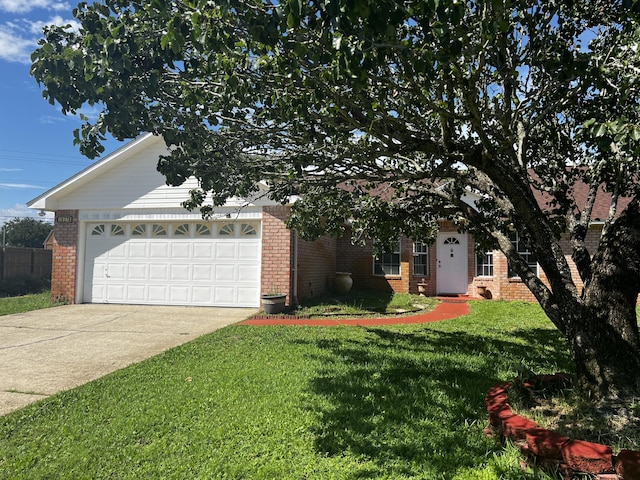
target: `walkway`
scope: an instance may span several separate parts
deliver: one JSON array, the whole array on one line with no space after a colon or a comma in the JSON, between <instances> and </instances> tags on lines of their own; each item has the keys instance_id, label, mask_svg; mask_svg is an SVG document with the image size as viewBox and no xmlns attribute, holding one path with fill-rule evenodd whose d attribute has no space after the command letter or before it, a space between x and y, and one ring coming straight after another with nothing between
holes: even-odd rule
<instances>
[{"instance_id":1,"label":"walkway","mask_svg":"<svg viewBox=\"0 0 640 480\"><path fill-rule=\"evenodd\" d=\"M431 312L413 316L352 319L338 318L316 319L283 318L249 319L238 323L242 325L264 326L279 325L325 326L335 326L339 325L360 326L372 326L406 324L415 324L433 322L459 317L469 314L470 309L468 303L463 301L452 301L442 300Z\"/></svg>"}]
</instances>

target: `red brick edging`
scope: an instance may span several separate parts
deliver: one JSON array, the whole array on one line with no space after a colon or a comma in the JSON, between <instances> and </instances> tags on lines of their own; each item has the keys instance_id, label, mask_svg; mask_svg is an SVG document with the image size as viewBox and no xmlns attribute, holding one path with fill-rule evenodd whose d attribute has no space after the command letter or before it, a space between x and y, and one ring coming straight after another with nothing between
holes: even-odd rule
<instances>
[{"instance_id":1,"label":"red brick edging","mask_svg":"<svg viewBox=\"0 0 640 480\"><path fill-rule=\"evenodd\" d=\"M411 316L399 317L361 318L338 318L316 319L308 319L286 316L278 316L267 318L251 318L238 323L242 325L264 326L281 325L316 326L335 326L339 325L360 326L375 326L401 324L412 324L433 322L455 318L469 314L470 310L467 302L452 302L442 301L431 311L426 313Z\"/></svg>"},{"instance_id":2,"label":"red brick edging","mask_svg":"<svg viewBox=\"0 0 640 480\"><path fill-rule=\"evenodd\" d=\"M485 398L485 403L489 417L490 426L485 431L490 436L497 435L500 440L507 438L511 439L525 456L529 462L543 469L562 474L566 479L577 473L585 473L593 475L602 480L640 480L640 451L621 450L617 455L613 455L612 449L605 445L573 439L541 427L534 422L514 413L508 402L508 390L513 382L506 382L490 387ZM563 372L553 375L539 375L523 383L526 388L570 384L571 377Z\"/></svg>"}]
</instances>

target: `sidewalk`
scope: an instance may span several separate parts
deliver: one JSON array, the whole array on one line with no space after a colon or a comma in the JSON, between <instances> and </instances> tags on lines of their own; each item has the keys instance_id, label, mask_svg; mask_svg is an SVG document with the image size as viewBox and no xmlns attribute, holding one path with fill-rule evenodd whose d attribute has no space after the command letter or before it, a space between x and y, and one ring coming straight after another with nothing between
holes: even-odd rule
<instances>
[{"instance_id":1,"label":"sidewalk","mask_svg":"<svg viewBox=\"0 0 640 480\"><path fill-rule=\"evenodd\" d=\"M249 319L238 323L241 325L263 326L282 325L319 326L335 326L339 325L358 326L371 326L426 323L450 319L462 316L469 314L470 309L467 302L453 301L443 300L430 312L418 315L399 317L365 318L357 318L347 319L343 318L311 319L286 318L254 319Z\"/></svg>"}]
</instances>

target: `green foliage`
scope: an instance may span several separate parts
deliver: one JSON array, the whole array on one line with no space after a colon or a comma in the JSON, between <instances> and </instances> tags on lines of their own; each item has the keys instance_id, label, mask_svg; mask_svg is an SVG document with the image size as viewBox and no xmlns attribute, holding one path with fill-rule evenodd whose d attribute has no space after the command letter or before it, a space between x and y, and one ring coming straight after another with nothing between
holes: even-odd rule
<instances>
[{"instance_id":1,"label":"green foliage","mask_svg":"<svg viewBox=\"0 0 640 480\"><path fill-rule=\"evenodd\" d=\"M172 151L157 166L173 186L194 174L202 184L184 205L208 215L229 197L255 194L257 181L269 181L271 197L283 201L300 194L289 224L307 238L340 233L349 219L355 241L374 238L386 243L399 234L433 241L439 219L450 219L462 230L472 230L481 246L500 246L525 276L527 263L503 245L506 231L514 227L533 241L531 246L546 271L562 268L548 240L575 222L575 212L583 209L565 195L577 181L632 195L637 194L638 163L615 157L635 158L637 127L637 1L590 2L588 8L573 1L440 1L396 2L375 0L304 2L297 1L191 2L108 0L101 3L80 3L73 13L83 28L48 27L33 56L32 74L44 88L43 97L72 114L88 103L103 112L76 132L75 141L90 158L100 153L106 132L122 140L146 131L162 135ZM541 211L532 195L531 188L547 192L550 209ZM460 197L469 187L479 196L480 212ZM581 226L591 213L585 209Z\"/></svg>"},{"instance_id":2,"label":"green foliage","mask_svg":"<svg viewBox=\"0 0 640 480\"><path fill-rule=\"evenodd\" d=\"M75 478L328 479L461 479L542 478L530 472L522 472L513 451L504 457L501 447L482 433L487 421L483 399L490 385L513 378L521 361L539 373L568 368L568 357L562 341L537 305L521 303L476 302L469 317L425 325L370 328L262 327L231 326L78 388L59 394L0 419L0 478Z\"/></svg>"},{"instance_id":3,"label":"green foliage","mask_svg":"<svg viewBox=\"0 0 640 480\"><path fill-rule=\"evenodd\" d=\"M0 279L0 297L10 297L42 292L50 288L50 278L30 276L23 277L6 279Z\"/></svg>"},{"instance_id":4,"label":"green foliage","mask_svg":"<svg viewBox=\"0 0 640 480\"><path fill-rule=\"evenodd\" d=\"M5 227L6 242L7 246L29 248L42 248L46 238L53 228L53 225L44 221L28 217L20 219L16 218L5 223Z\"/></svg>"}]
</instances>

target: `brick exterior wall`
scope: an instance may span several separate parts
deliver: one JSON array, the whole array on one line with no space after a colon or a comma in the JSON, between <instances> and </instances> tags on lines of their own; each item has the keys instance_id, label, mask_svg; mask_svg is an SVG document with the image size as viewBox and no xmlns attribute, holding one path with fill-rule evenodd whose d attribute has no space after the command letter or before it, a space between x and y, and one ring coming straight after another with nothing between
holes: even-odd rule
<instances>
[{"instance_id":1,"label":"brick exterior wall","mask_svg":"<svg viewBox=\"0 0 640 480\"><path fill-rule=\"evenodd\" d=\"M400 275L386 276L374 275L373 244L369 241L364 246L351 244L350 233L347 231L343 237L337 239L337 261L339 266L338 271L352 272L353 288L360 289L367 289L390 292L407 293L413 287L417 293L417 280L413 281L412 277L413 265L413 244L408 238L401 238L400 245Z\"/></svg>"},{"instance_id":2,"label":"brick exterior wall","mask_svg":"<svg viewBox=\"0 0 640 480\"><path fill-rule=\"evenodd\" d=\"M77 266L77 252L79 237L78 210L62 210L55 213L56 220L54 225L51 286L51 298L55 301L63 301L67 303L75 303ZM59 223L57 219L62 216L73 217L73 223Z\"/></svg>"},{"instance_id":3,"label":"brick exterior wall","mask_svg":"<svg viewBox=\"0 0 640 480\"><path fill-rule=\"evenodd\" d=\"M299 299L321 295L332 288L336 271L352 272L353 288L402 293L418 293L418 284L424 280L427 284L427 295L437 295L437 247L435 243L428 248L429 270L427 275L413 275L413 240L401 237L400 276L378 276L373 274L373 250L371 241L364 246L352 246L348 231L342 238L323 237L313 242L298 240L297 291ZM287 294L287 303L294 303L294 258L295 234L287 229L285 223L290 213L290 206L268 206L263 208L262 230L261 291L265 293L276 290ZM55 223L53 238L51 298L75 304L78 261L79 226L77 210L56 211L56 217L73 217L73 223ZM468 295L472 298L481 298L477 287L485 287L488 292L485 298L511 300L536 301L532 294L519 278L508 278L508 267L506 259L500 251L495 251L493 257L494 277L476 277L476 257L473 239L468 235ZM600 226L592 226L586 240L588 251L593 254L597 246L600 233ZM567 256L576 285L581 289L582 284L569 253ZM442 222L440 232L456 232L455 226L449 222ZM563 238L562 247L565 252L571 252L569 240ZM539 275L545 281L544 273L540 270Z\"/></svg>"},{"instance_id":4,"label":"brick exterior wall","mask_svg":"<svg viewBox=\"0 0 640 480\"><path fill-rule=\"evenodd\" d=\"M276 291L287 294L287 302L289 305L292 301L293 283L292 269L293 263L293 233L286 228L285 222L290 212L290 206L265 206L263 210L262 226L261 293L267 293Z\"/></svg>"},{"instance_id":5,"label":"brick exterior wall","mask_svg":"<svg viewBox=\"0 0 640 480\"><path fill-rule=\"evenodd\" d=\"M340 265L336 264L337 240L334 238L324 236L313 242L298 240L298 273L297 277L298 289L298 299L308 298L320 295L332 289L336 271L340 271Z\"/></svg>"}]
</instances>

